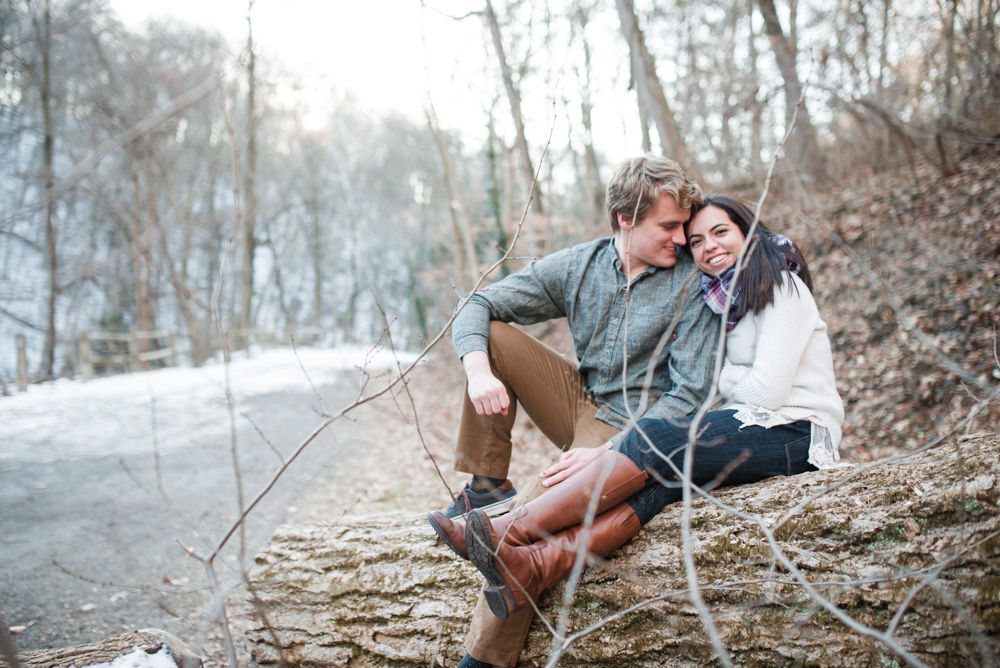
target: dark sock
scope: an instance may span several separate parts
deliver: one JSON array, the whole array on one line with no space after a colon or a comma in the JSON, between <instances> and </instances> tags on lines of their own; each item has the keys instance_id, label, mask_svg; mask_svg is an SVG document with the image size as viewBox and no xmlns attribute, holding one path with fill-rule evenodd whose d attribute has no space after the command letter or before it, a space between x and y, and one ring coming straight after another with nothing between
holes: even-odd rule
<instances>
[{"instance_id":1,"label":"dark sock","mask_svg":"<svg viewBox=\"0 0 1000 668\"><path fill-rule=\"evenodd\" d=\"M470 484L470 488L474 491L479 492L483 492L492 491L504 483L507 479L496 479L478 475L474 475Z\"/></svg>"},{"instance_id":2,"label":"dark sock","mask_svg":"<svg viewBox=\"0 0 1000 668\"><path fill-rule=\"evenodd\" d=\"M476 660L467 653L455 668L493 668L493 665Z\"/></svg>"}]
</instances>

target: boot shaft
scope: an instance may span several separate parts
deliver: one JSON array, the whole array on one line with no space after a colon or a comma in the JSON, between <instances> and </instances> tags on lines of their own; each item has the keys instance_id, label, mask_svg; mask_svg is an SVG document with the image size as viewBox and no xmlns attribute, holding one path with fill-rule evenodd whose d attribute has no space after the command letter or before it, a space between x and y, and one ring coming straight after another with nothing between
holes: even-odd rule
<instances>
[{"instance_id":1,"label":"boot shaft","mask_svg":"<svg viewBox=\"0 0 1000 668\"><path fill-rule=\"evenodd\" d=\"M648 477L647 473L641 470L626 456L617 451L609 450L593 460L590 464L530 502L493 521L497 536L507 535L503 542L515 545L527 545L546 538L566 528L583 522L596 489L600 495L595 515L600 516L643 488Z\"/></svg>"},{"instance_id":2,"label":"boot shaft","mask_svg":"<svg viewBox=\"0 0 1000 668\"><path fill-rule=\"evenodd\" d=\"M517 608L527 605L529 599L535 600L543 592L569 575L583 546L585 559L604 558L638 534L640 527L639 519L627 503L621 503L614 508L596 517L590 526L579 524L562 530L546 539L521 547L504 544L499 544L496 549L496 568L500 570L510 589Z\"/></svg>"}]
</instances>

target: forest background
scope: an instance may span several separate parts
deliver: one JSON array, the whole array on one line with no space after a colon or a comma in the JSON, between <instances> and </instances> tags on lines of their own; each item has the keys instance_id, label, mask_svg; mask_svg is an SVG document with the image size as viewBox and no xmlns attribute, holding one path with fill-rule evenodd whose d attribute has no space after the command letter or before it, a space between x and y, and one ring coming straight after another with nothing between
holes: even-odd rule
<instances>
[{"instance_id":1,"label":"forest background","mask_svg":"<svg viewBox=\"0 0 1000 668\"><path fill-rule=\"evenodd\" d=\"M787 0L486 2L452 17L443 3L419 2L418 49L401 49L396 58L423 62L427 86L416 112L375 108L344 86L324 89L254 42L255 19L267 0L246 5L245 42L169 19L127 28L106 3L92 0L0 0L0 396L15 392L15 336L24 335L32 382L79 375L82 332L176 331L181 364L199 365L218 356L225 340L236 349L264 336L286 341L292 332L321 332L318 343L376 345L389 319L394 345L417 350L446 326L457 301L520 235L512 257L487 277L486 284L538 256L607 233L603 186L618 159L648 150L674 157L709 190L757 198L774 167L763 218L801 244L817 278L816 298L830 327L839 385L848 413L843 450L855 462L871 459L960 430L997 425L995 327L1000 315L1000 50L997 0ZM428 27L439 23L460 25L470 36L459 48ZM423 400L437 402L459 382L454 363L444 389ZM565 349L565 331L541 331L548 341ZM356 31L378 32L376 18Z\"/></svg>"},{"instance_id":2,"label":"forest background","mask_svg":"<svg viewBox=\"0 0 1000 668\"><path fill-rule=\"evenodd\" d=\"M423 60L428 79L419 114L371 109L343 87L320 91L253 41L254 1L246 4L246 43L237 44L202 28L164 19L127 29L107 4L90 0L1 0L0 13L0 394L15 391L15 335L24 334L32 381L78 374L81 332L175 331L182 363L199 364L219 353L221 329L237 348L265 332L284 340L295 331L321 331L322 342L375 344L389 316L396 346L418 348L447 323L456 302L522 231L514 257L487 277L487 283L545 253L608 233L603 206L604 182L622 155L654 150L675 158L709 190L757 197L776 152L774 187L763 213L800 242L819 269L818 299L829 319L849 421L845 448L860 458L947 430L977 405L996 376L992 340L1000 294L995 267L1000 249L992 179L1000 130L1000 53L997 0L884 0L875 3L748 0L661 3L610 1L491 2L459 17L420 2L422 54L406 51L395 58ZM441 21L464 26L478 36L475 59L465 49L451 54L455 68L442 88L441 42L425 26ZM904 377L879 367L869 348L887 339L897 356L913 356ZM949 223L972 221L983 248L947 250ZM937 245L933 267L899 265L907 251ZM939 187L975 179L971 200L952 203ZM879 183L896 193L884 201L877 196ZM476 78L466 78L470 61L482 67ZM931 217L946 227L920 229Z\"/></svg>"}]
</instances>

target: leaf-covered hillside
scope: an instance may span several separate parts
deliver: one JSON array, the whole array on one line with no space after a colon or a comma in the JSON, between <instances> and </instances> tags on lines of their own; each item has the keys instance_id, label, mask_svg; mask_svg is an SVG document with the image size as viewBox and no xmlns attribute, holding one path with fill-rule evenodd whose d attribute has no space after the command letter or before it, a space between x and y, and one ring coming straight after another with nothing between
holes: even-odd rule
<instances>
[{"instance_id":1,"label":"leaf-covered hillside","mask_svg":"<svg viewBox=\"0 0 1000 668\"><path fill-rule=\"evenodd\" d=\"M789 225L805 248L816 282L816 297L830 331L840 391L848 411L843 452L860 461L925 442L955 427L987 393L952 374L897 320L883 289L864 274L862 263L875 271L906 318L947 355L985 384L996 386L1000 380L993 341L1000 318L1000 152L996 147L984 147L965 158L959 175L943 178L930 167L874 175L862 185L846 188L814 201L803 226ZM969 430L995 430L1000 413L996 400L980 412ZM830 235L836 235L853 250L854 259Z\"/></svg>"}]
</instances>

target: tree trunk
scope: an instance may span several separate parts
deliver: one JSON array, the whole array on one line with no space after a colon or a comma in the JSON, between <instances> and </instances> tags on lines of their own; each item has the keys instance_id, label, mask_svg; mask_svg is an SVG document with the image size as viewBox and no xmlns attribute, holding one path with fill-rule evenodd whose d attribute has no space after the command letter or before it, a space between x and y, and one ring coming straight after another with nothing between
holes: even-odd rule
<instances>
[{"instance_id":1,"label":"tree trunk","mask_svg":"<svg viewBox=\"0 0 1000 668\"><path fill-rule=\"evenodd\" d=\"M796 63L797 45L784 32L779 20L773 0L757 0L757 4L763 18L765 27L784 85L786 127L790 125L798 107L798 112L794 134L794 161L815 179L821 181L824 177L823 161L807 106L804 101L799 105L803 90L798 76ZM790 34L794 35L796 30L792 29Z\"/></svg>"},{"instance_id":2,"label":"tree trunk","mask_svg":"<svg viewBox=\"0 0 1000 668\"><path fill-rule=\"evenodd\" d=\"M248 59L247 72L248 76L247 163L244 178L245 203L243 221L243 234L241 276L241 303L239 313L239 327L246 330L254 325L251 311L253 295L253 268L256 245L255 227L256 217L256 197L255 188L257 177L257 166L258 158L256 128L257 111L256 104L255 47L252 34L252 11L254 0L250 0L248 6Z\"/></svg>"},{"instance_id":3,"label":"tree trunk","mask_svg":"<svg viewBox=\"0 0 1000 668\"><path fill-rule=\"evenodd\" d=\"M54 132L51 108L52 87L51 82L51 20L50 1L46 0L43 11L42 54L42 85L41 96L43 120L43 132L44 188L46 201L45 212L45 265L47 270L49 287L48 294L47 315L42 366L42 377L51 379L54 375L54 361L56 341L56 299L58 290L57 277L57 259L56 238L53 218L55 203L53 199L54 171Z\"/></svg>"},{"instance_id":4,"label":"tree trunk","mask_svg":"<svg viewBox=\"0 0 1000 668\"><path fill-rule=\"evenodd\" d=\"M311 229L313 238L312 259L314 277L313 290L313 321L316 326L322 326L324 311L323 289L324 281L324 266L326 265L323 221L320 216L318 203L313 202L311 207L310 216ZM275 253L275 272L279 271L278 257ZM280 273L274 273L276 281L280 283ZM294 324L288 321L288 325Z\"/></svg>"},{"instance_id":5,"label":"tree trunk","mask_svg":"<svg viewBox=\"0 0 1000 668\"><path fill-rule=\"evenodd\" d=\"M632 71L632 83L636 85L637 97L637 105L639 114L641 137L641 145L643 153L650 153L652 150L652 144L650 132L650 117L649 104L644 95L644 89L640 90L637 85L636 78L636 74L633 66Z\"/></svg>"},{"instance_id":6,"label":"tree trunk","mask_svg":"<svg viewBox=\"0 0 1000 668\"><path fill-rule=\"evenodd\" d=\"M762 518L769 526L812 495L821 495L776 531L782 553L842 611L860 623L884 632L899 612L893 638L930 665L988 665L982 653L1000 650L1000 509L1000 437L983 434L894 462L863 469L852 466L720 490L714 496L737 511ZM482 579L474 568L419 530L422 516L398 514L339 523L283 526L257 558L253 584L282 647L276 647L271 632L257 622L246 639L259 665L277 664L282 650L288 663L301 666L403 666L450 665L465 652L461 646ZM701 500L693 504L692 529L702 594L736 665L861 667L905 664L884 642L853 632L814 602L775 559L757 525ZM643 529L638 539L619 550L605 567L585 571L571 612L570 630L576 631L618 614L602 628L573 642L559 665L642 666L714 666L704 626L685 596L679 504L672 504ZM520 659L540 665L552 646L552 636L536 621ZM541 612L555 623L563 593L560 585L540 599ZM824 488L851 475L852 479L821 496ZM625 609L642 602L649 604L626 614ZM940 564L939 578L927 577Z\"/></svg>"},{"instance_id":7,"label":"tree trunk","mask_svg":"<svg viewBox=\"0 0 1000 668\"><path fill-rule=\"evenodd\" d=\"M957 68L955 48L955 25L958 0L948 0L946 4L948 11L947 17L943 17L943 27L946 49L946 67L944 79L944 98L942 102L942 111L937 120L937 132L935 136L935 145L939 156L940 164L939 168L943 176L952 176L960 172L945 141L943 134L949 131L952 126L950 115L953 113L954 97L952 80L957 76Z\"/></svg>"},{"instance_id":8,"label":"tree trunk","mask_svg":"<svg viewBox=\"0 0 1000 668\"><path fill-rule=\"evenodd\" d=\"M141 282L138 295L140 302L138 326L139 331L152 331L155 327L152 254L153 229L156 224L156 193L154 184L159 182L153 171L154 161L154 139L148 134L146 140L147 149L146 172L145 213L143 217L142 239L137 241L141 249L138 259L141 270ZM149 352L151 340L143 338L138 341L138 350L140 354ZM149 361L142 361L139 365L140 369L147 371L151 369Z\"/></svg>"},{"instance_id":9,"label":"tree trunk","mask_svg":"<svg viewBox=\"0 0 1000 668\"><path fill-rule=\"evenodd\" d=\"M641 106L644 100L656 126L664 153L678 162L690 178L698 182L704 182L700 168L684 142L655 71L655 61L645 45L644 37L639 27L632 0L616 0L621 26L622 33L629 45L630 50L632 70L636 79L638 93Z\"/></svg>"},{"instance_id":10,"label":"tree trunk","mask_svg":"<svg viewBox=\"0 0 1000 668\"><path fill-rule=\"evenodd\" d=\"M516 132L516 144L521 157L521 168L527 184L531 184L535 174L535 166L530 156L525 134L524 122L521 107L520 93L513 81L513 75L505 54L498 22L490 0L486 0L485 14L489 27L501 70L502 76L509 101ZM541 184L536 181L532 203L532 210L539 215L544 215Z\"/></svg>"},{"instance_id":11,"label":"tree trunk","mask_svg":"<svg viewBox=\"0 0 1000 668\"><path fill-rule=\"evenodd\" d=\"M751 108L750 139L751 149L750 164L752 171L756 174L762 174L764 170L764 162L762 158L763 144L763 110L766 103L760 99L760 78L758 74L758 66L759 54L756 44L756 35L753 24L753 0L749 0L747 11L749 15L749 39L747 43L748 49L749 73L752 93Z\"/></svg>"},{"instance_id":12,"label":"tree trunk","mask_svg":"<svg viewBox=\"0 0 1000 668\"><path fill-rule=\"evenodd\" d=\"M207 350L208 344L203 335L203 328L192 307L192 295L188 286L189 270L191 261L193 226L189 221L184 225L182 251L179 272L176 278L181 288L176 291L180 318L182 322L181 331L187 331L190 343L190 352L191 360L196 366L200 366L208 356ZM161 235L163 248L162 253L166 256L167 247L165 235Z\"/></svg>"},{"instance_id":13,"label":"tree trunk","mask_svg":"<svg viewBox=\"0 0 1000 668\"><path fill-rule=\"evenodd\" d=\"M438 125L434 107L431 103L425 110L425 116L430 130L442 160L443 178L448 200L448 208L455 234L455 248L454 253L459 265L459 278L457 282L461 292L469 292L479 279L479 270L469 208L462 190L446 138Z\"/></svg>"},{"instance_id":14,"label":"tree trunk","mask_svg":"<svg viewBox=\"0 0 1000 668\"><path fill-rule=\"evenodd\" d=\"M892 0L883 0L883 6L877 82L876 100L883 105L885 97L885 78L889 70L889 61L888 57L890 33L890 23L892 16Z\"/></svg>"},{"instance_id":15,"label":"tree trunk","mask_svg":"<svg viewBox=\"0 0 1000 668\"><path fill-rule=\"evenodd\" d=\"M152 140L147 136L135 144L134 163L132 172L133 196L131 243L135 297L135 318L134 329L141 331L148 331L152 329L151 311L150 268L148 258L151 249L146 245L150 237L153 215L153 181L149 164L153 157ZM148 351L148 340L142 339L137 342L136 353ZM143 362L142 369L148 369L148 362ZM145 173L145 184L140 171Z\"/></svg>"},{"instance_id":16,"label":"tree trunk","mask_svg":"<svg viewBox=\"0 0 1000 668\"><path fill-rule=\"evenodd\" d=\"M576 17L580 26L580 34L584 56L583 71L583 84L581 94L581 120L584 132L583 142L584 146L585 184L589 212L586 231L588 239L596 232L606 231L605 197L604 186L593 142L592 119L592 104L590 92L591 84L591 53L586 31L590 12L579 5L576 9Z\"/></svg>"},{"instance_id":17,"label":"tree trunk","mask_svg":"<svg viewBox=\"0 0 1000 668\"><path fill-rule=\"evenodd\" d=\"M504 223L503 205L501 200L502 186L500 174L500 154L505 148L495 132L492 108L488 120L488 132L487 159L489 174L489 181L488 196L490 209L494 223L498 259L506 252L509 242ZM500 279L510 274L509 266L505 263L498 268Z\"/></svg>"}]
</instances>

